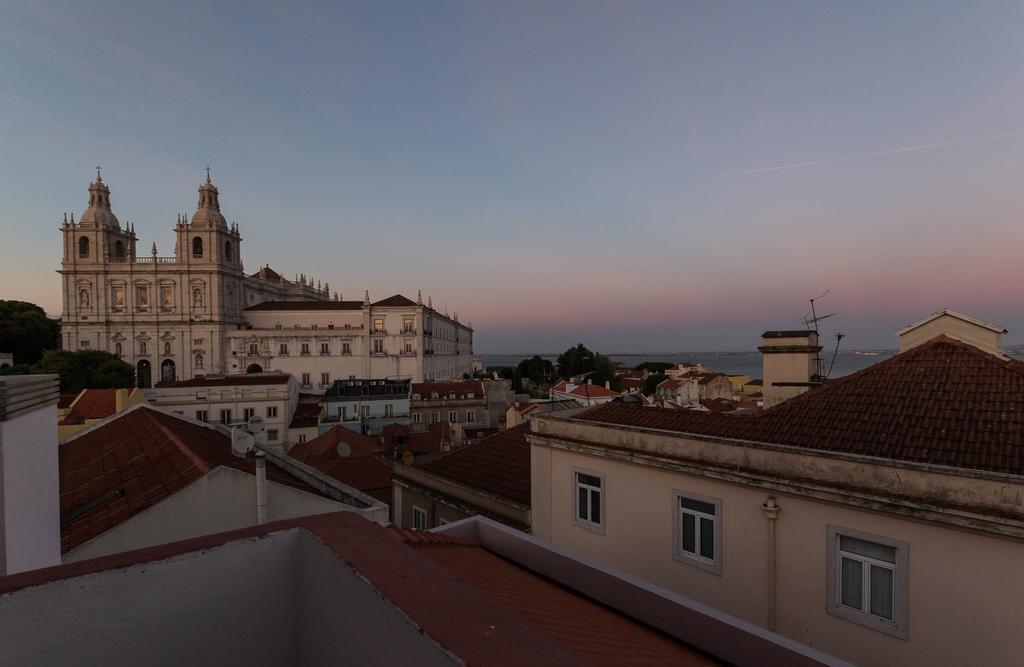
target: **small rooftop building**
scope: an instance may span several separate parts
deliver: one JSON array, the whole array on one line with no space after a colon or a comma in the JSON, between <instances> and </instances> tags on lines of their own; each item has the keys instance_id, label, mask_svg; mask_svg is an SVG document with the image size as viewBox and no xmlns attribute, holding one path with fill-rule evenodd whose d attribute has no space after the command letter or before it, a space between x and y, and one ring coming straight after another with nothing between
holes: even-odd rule
<instances>
[{"instance_id":1,"label":"small rooftop building","mask_svg":"<svg viewBox=\"0 0 1024 667\"><path fill-rule=\"evenodd\" d=\"M841 665L835 659L732 617L482 518L469 519L430 533L384 529L350 513L302 518L0 578L0 641L6 660L19 665L123 664L140 660L157 665L453 665L717 665ZM41 621L60 609L60 631Z\"/></svg>"},{"instance_id":2,"label":"small rooftop building","mask_svg":"<svg viewBox=\"0 0 1024 667\"><path fill-rule=\"evenodd\" d=\"M980 320L949 309L942 309L913 324L898 331L901 352L924 343L938 335L942 335L965 342L996 356L1004 356L1001 339L1007 331L1004 327Z\"/></svg>"}]
</instances>

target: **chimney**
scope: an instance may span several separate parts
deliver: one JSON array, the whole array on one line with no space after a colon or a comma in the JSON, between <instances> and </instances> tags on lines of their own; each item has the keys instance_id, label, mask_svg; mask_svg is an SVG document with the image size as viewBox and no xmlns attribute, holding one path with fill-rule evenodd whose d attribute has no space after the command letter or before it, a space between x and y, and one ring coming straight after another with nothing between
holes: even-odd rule
<instances>
[{"instance_id":1,"label":"chimney","mask_svg":"<svg viewBox=\"0 0 1024 667\"><path fill-rule=\"evenodd\" d=\"M0 376L0 576L60 564L60 530L57 407L59 392L59 377L55 375Z\"/></svg>"},{"instance_id":2,"label":"chimney","mask_svg":"<svg viewBox=\"0 0 1024 667\"><path fill-rule=\"evenodd\" d=\"M817 333L812 330L796 330L794 331L767 331L762 334L762 345L757 349L762 353L763 365L763 395L764 407L768 408L790 398L805 392L811 387L820 385L822 381L818 376L817 358L822 348L818 343Z\"/></svg>"}]
</instances>

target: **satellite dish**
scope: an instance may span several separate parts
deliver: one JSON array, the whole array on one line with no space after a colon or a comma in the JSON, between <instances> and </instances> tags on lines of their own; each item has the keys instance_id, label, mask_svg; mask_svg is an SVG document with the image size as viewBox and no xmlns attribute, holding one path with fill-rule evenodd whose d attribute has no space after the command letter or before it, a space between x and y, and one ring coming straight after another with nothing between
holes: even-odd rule
<instances>
[{"instance_id":1,"label":"satellite dish","mask_svg":"<svg viewBox=\"0 0 1024 667\"><path fill-rule=\"evenodd\" d=\"M263 418L257 415L254 415L249 418L246 429L249 434L258 435L264 431L264 422Z\"/></svg>"},{"instance_id":2,"label":"satellite dish","mask_svg":"<svg viewBox=\"0 0 1024 667\"><path fill-rule=\"evenodd\" d=\"M246 432L240 428L233 428L231 431L231 446L232 452L236 455L244 458L255 446L255 436Z\"/></svg>"},{"instance_id":3,"label":"satellite dish","mask_svg":"<svg viewBox=\"0 0 1024 667\"><path fill-rule=\"evenodd\" d=\"M336 449L339 457L343 458L347 457L351 455L351 446L344 442L339 442Z\"/></svg>"},{"instance_id":4,"label":"satellite dish","mask_svg":"<svg viewBox=\"0 0 1024 667\"><path fill-rule=\"evenodd\" d=\"M403 453L402 458L403 464L408 465L412 465L414 462L414 455L411 450L407 450Z\"/></svg>"}]
</instances>

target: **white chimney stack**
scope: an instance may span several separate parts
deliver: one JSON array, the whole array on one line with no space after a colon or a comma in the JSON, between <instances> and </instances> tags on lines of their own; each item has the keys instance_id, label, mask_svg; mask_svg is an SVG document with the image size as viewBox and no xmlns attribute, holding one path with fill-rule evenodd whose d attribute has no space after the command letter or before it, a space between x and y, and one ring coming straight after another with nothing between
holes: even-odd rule
<instances>
[{"instance_id":1,"label":"white chimney stack","mask_svg":"<svg viewBox=\"0 0 1024 667\"><path fill-rule=\"evenodd\" d=\"M785 400L805 392L810 388L821 384L822 379L818 377L818 356L822 348L818 343L817 333L812 330L796 330L794 331L767 331L762 334L763 343L758 349L762 353L763 365L763 397L764 407L768 408Z\"/></svg>"}]
</instances>

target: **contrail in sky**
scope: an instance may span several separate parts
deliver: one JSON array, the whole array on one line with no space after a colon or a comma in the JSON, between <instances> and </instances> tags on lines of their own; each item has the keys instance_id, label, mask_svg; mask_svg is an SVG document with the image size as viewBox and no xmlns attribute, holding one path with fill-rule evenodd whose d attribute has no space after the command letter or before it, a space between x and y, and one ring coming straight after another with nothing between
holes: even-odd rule
<instances>
[{"instance_id":1,"label":"contrail in sky","mask_svg":"<svg viewBox=\"0 0 1024 667\"><path fill-rule=\"evenodd\" d=\"M752 169L724 173L720 176L735 176L798 168L810 166L823 165L883 156L927 150L958 145L1020 137L1022 132L983 137L978 137L910 146L881 151L851 155L827 159L777 165Z\"/></svg>"}]
</instances>

